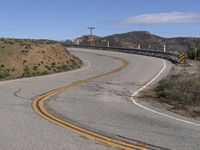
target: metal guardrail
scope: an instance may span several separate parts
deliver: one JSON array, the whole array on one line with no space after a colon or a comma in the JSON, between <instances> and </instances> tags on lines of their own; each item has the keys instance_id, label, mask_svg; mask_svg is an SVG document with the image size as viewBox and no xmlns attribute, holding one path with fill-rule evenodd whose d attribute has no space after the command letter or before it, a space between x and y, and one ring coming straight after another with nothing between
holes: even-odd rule
<instances>
[{"instance_id":1,"label":"metal guardrail","mask_svg":"<svg viewBox=\"0 0 200 150\"><path fill-rule=\"evenodd\" d=\"M144 55L149 56L161 58L166 59L172 62L173 63L180 63L179 56L179 54L172 53L168 52L157 51L153 50L142 49L126 48L113 47L99 46L80 45L70 44L64 44L65 47L69 47L82 48L86 48L98 50L103 50L119 52L134 54Z\"/></svg>"}]
</instances>

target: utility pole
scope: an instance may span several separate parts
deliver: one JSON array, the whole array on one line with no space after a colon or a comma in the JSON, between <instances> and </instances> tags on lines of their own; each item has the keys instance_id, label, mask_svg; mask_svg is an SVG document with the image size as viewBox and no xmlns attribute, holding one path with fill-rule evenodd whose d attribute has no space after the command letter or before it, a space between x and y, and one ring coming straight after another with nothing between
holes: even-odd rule
<instances>
[{"instance_id":1,"label":"utility pole","mask_svg":"<svg viewBox=\"0 0 200 150\"><path fill-rule=\"evenodd\" d=\"M93 34L93 29L94 31L95 27L88 27L88 28L90 31L90 44L92 47L93 43L93 36L92 38Z\"/></svg>"}]
</instances>

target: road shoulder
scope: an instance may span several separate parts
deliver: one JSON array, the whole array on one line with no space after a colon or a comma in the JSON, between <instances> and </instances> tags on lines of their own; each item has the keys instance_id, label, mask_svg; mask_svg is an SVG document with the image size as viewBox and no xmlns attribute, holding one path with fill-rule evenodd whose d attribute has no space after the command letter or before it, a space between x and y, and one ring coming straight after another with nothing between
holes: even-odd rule
<instances>
[{"instance_id":1,"label":"road shoulder","mask_svg":"<svg viewBox=\"0 0 200 150\"><path fill-rule=\"evenodd\" d=\"M181 102L177 102L176 99L169 100L164 97L159 97L157 92L155 90L159 83L143 91L141 91L137 97L138 101L142 101L143 102L148 103L153 106L157 108L159 108L172 112L176 113L183 116L198 120L200 120L200 105L196 104L187 104L180 101ZM177 65L173 67L169 74L164 80L169 80L174 76L178 78L177 80L183 80L186 82L184 79L185 78L189 80L192 80L199 79L200 71L200 62L196 61L188 61L188 63L183 65ZM184 88L184 82L181 86ZM184 81L180 81L180 83L182 82ZM191 88L193 87L188 87Z\"/></svg>"}]
</instances>

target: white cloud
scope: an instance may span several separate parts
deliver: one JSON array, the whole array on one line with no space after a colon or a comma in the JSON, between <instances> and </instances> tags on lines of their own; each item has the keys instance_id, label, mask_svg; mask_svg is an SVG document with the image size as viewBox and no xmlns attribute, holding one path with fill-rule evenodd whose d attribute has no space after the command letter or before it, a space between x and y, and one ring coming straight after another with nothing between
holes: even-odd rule
<instances>
[{"instance_id":1,"label":"white cloud","mask_svg":"<svg viewBox=\"0 0 200 150\"><path fill-rule=\"evenodd\" d=\"M147 14L136 16L131 17L119 20L114 21L114 23L121 24L131 25L132 24L169 24L186 23L200 23L200 14L196 13L190 13L176 12L173 12L169 13L163 13Z\"/></svg>"}]
</instances>

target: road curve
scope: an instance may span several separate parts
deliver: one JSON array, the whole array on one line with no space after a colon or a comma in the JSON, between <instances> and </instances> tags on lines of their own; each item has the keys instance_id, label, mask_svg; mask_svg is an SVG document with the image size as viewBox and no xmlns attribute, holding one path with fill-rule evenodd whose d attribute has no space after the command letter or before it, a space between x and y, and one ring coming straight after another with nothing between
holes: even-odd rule
<instances>
[{"instance_id":1,"label":"road curve","mask_svg":"<svg viewBox=\"0 0 200 150\"><path fill-rule=\"evenodd\" d=\"M139 149L147 148L154 149L199 149L200 133L200 127L160 115L141 108L134 104L131 99L131 95L154 78L163 68L163 62L161 59L142 56L100 51L96 51L80 49L70 49L73 53L85 61L83 68L74 71L52 75L4 82L0 82L0 93L1 97L0 102L0 133L0 147L3 149L39 149L43 150L48 149L76 149L112 149L111 143L103 143L107 145L102 145L99 141L89 140L79 133L64 129L50 121L44 119L35 113L31 106L32 102L36 102L38 95L45 96L42 94L46 93L46 101L40 105L48 113L65 122L70 123L83 129L111 139L124 143L131 143L132 148ZM164 114L199 124L199 122L171 113L160 108L155 108L147 103L141 103L141 105ZM172 66L168 61L166 67L153 82L156 82L165 76L169 71ZM118 57L128 61L128 66L120 59ZM76 82L74 88L69 88L70 84ZM52 93L47 94L48 91L57 92L56 95ZM53 90L66 86L58 91ZM117 70L112 73L107 73L113 70ZM92 79L92 80L85 81L85 79ZM121 70L119 66L124 66Z\"/></svg>"}]
</instances>

